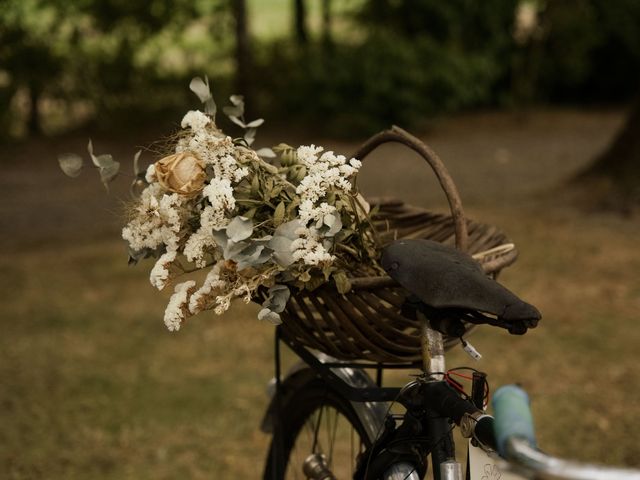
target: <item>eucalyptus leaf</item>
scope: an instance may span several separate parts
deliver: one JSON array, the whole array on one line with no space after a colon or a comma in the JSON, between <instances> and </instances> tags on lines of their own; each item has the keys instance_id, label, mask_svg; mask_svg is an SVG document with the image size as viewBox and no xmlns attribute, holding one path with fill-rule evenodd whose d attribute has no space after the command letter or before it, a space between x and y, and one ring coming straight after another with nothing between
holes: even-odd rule
<instances>
[{"instance_id":1,"label":"eucalyptus leaf","mask_svg":"<svg viewBox=\"0 0 640 480\"><path fill-rule=\"evenodd\" d=\"M289 299L291 295L289 288L286 285L276 284L268 290L268 298L263 302L262 306L274 312L279 313L283 312Z\"/></svg>"},{"instance_id":2,"label":"eucalyptus leaf","mask_svg":"<svg viewBox=\"0 0 640 480\"><path fill-rule=\"evenodd\" d=\"M139 161L140 155L141 157L142 150L140 150L134 155L133 164L133 168L134 174L136 177L143 173L144 173L144 169L140 168Z\"/></svg>"},{"instance_id":3,"label":"eucalyptus leaf","mask_svg":"<svg viewBox=\"0 0 640 480\"><path fill-rule=\"evenodd\" d=\"M230 100L232 104L240 108L243 114L244 112L244 96L235 94L230 96Z\"/></svg>"},{"instance_id":4,"label":"eucalyptus leaf","mask_svg":"<svg viewBox=\"0 0 640 480\"><path fill-rule=\"evenodd\" d=\"M228 115L229 119L234 123L244 129L246 126L244 122L237 116L233 115Z\"/></svg>"},{"instance_id":5,"label":"eucalyptus leaf","mask_svg":"<svg viewBox=\"0 0 640 480\"><path fill-rule=\"evenodd\" d=\"M261 148L256 151L257 155L263 158L274 158L276 157L276 153L270 148Z\"/></svg>"},{"instance_id":6,"label":"eucalyptus leaf","mask_svg":"<svg viewBox=\"0 0 640 480\"><path fill-rule=\"evenodd\" d=\"M236 106L225 106L224 108L223 106L223 111L227 116L232 117L239 117L243 115L243 113L242 109Z\"/></svg>"},{"instance_id":7,"label":"eucalyptus leaf","mask_svg":"<svg viewBox=\"0 0 640 480\"><path fill-rule=\"evenodd\" d=\"M240 216L236 216L229 224L226 231L229 239L235 242L239 242L248 238L252 235L253 231L253 220Z\"/></svg>"},{"instance_id":8,"label":"eucalyptus leaf","mask_svg":"<svg viewBox=\"0 0 640 480\"><path fill-rule=\"evenodd\" d=\"M204 113L208 114L209 115L210 115L214 120L217 112L217 107L213 98L210 98L204 102Z\"/></svg>"},{"instance_id":9,"label":"eucalyptus leaf","mask_svg":"<svg viewBox=\"0 0 640 480\"><path fill-rule=\"evenodd\" d=\"M212 231L212 235L215 241L216 245L218 245L222 250L226 249L228 241L228 238L226 232L224 228L220 229L213 229Z\"/></svg>"},{"instance_id":10,"label":"eucalyptus leaf","mask_svg":"<svg viewBox=\"0 0 640 480\"><path fill-rule=\"evenodd\" d=\"M223 255L225 260L232 260L237 261L238 256L241 255L242 251L249 246L249 242L234 242L229 240L226 245Z\"/></svg>"},{"instance_id":11,"label":"eucalyptus leaf","mask_svg":"<svg viewBox=\"0 0 640 480\"><path fill-rule=\"evenodd\" d=\"M264 119L262 118L249 122L247 125L247 127L252 128L256 128L260 126L264 123Z\"/></svg>"},{"instance_id":12,"label":"eucalyptus leaf","mask_svg":"<svg viewBox=\"0 0 640 480\"><path fill-rule=\"evenodd\" d=\"M277 236L281 236L293 240L300 236L295 232L302 227L302 223L300 220L296 219L291 221L284 223L277 228L274 233L274 238Z\"/></svg>"},{"instance_id":13,"label":"eucalyptus leaf","mask_svg":"<svg viewBox=\"0 0 640 480\"><path fill-rule=\"evenodd\" d=\"M244 138L248 145L251 146L251 145L255 140L256 133L256 129L254 128L248 128L245 132Z\"/></svg>"},{"instance_id":14,"label":"eucalyptus leaf","mask_svg":"<svg viewBox=\"0 0 640 480\"><path fill-rule=\"evenodd\" d=\"M248 267L254 267L265 263L271 256L271 251L264 245L254 242L233 258L233 260L237 262L237 269L242 270Z\"/></svg>"},{"instance_id":15,"label":"eucalyptus leaf","mask_svg":"<svg viewBox=\"0 0 640 480\"><path fill-rule=\"evenodd\" d=\"M102 183L108 188L108 183L112 181L118 174L120 165L119 162L113 161L111 158L111 162L102 161L103 166L100 167L100 175Z\"/></svg>"},{"instance_id":16,"label":"eucalyptus leaf","mask_svg":"<svg viewBox=\"0 0 640 480\"><path fill-rule=\"evenodd\" d=\"M237 269L240 270L257 265L257 261L260 255L264 249L264 245L252 244L254 245L248 244L248 246L243 249L231 258L233 260L237 263Z\"/></svg>"},{"instance_id":17,"label":"eucalyptus leaf","mask_svg":"<svg viewBox=\"0 0 640 480\"><path fill-rule=\"evenodd\" d=\"M278 325L283 324L279 314L267 308L263 308L258 314L258 320L263 320L273 324Z\"/></svg>"},{"instance_id":18,"label":"eucalyptus leaf","mask_svg":"<svg viewBox=\"0 0 640 480\"><path fill-rule=\"evenodd\" d=\"M332 213L324 216L324 224L329 228L325 235L331 237L337 234L341 230L343 225L340 216L336 211Z\"/></svg>"},{"instance_id":19,"label":"eucalyptus leaf","mask_svg":"<svg viewBox=\"0 0 640 480\"><path fill-rule=\"evenodd\" d=\"M59 156L58 159L59 165L64 174L70 177L74 178L79 176L84 163L82 158L79 155L71 153L66 153Z\"/></svg>"},{"instance_id":20,"label":"eucalyptus leaf","mask_svg":"<svg viewBox=\"0 0 640 480\"><path fill-rule=\"evenodd\" d=\"M292 249L291 247L293 240L283 236L275 235L268 244L268 246L273 252L273 257L278 265L285 268L291 265L294 261Z\"/></svg>"},{"instance_id":21,"label":"eucalyptus leaf","mask_svg":"<svg viewBox=\"0 0 640 480\"><path fill-rule=\"evenodd\" d=\"M104 155L94 156L94 162L97 167L102 168L109 168L113 165L116 164L120 165L118 164L120 163L113 160L113 156L109 154L102 154Z\"/></svg>"},{"instance_id":22,"label":"eucalyptus leaf","mask_svg":"<svg viewBox=\"0 0 640 480\"><path fill-rule=\"evenodd\" d=\"M199 100L203 103L207 101L212 98L212 96L209 85L208 79L205 75L205 81L199 77L194 77L191 81L189 85L190 90L198 96Z\"/></svg>"}]
</instances>

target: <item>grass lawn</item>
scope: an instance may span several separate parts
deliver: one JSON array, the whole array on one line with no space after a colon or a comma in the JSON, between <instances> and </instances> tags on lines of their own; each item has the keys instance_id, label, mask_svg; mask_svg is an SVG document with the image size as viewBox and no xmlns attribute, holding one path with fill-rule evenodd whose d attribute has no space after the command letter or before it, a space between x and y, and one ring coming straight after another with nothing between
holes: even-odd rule
<instances>
[{"instance_id":1,"label":"grass lawn","mask_svg":"<svg viewBox=\"0 0 640 480\"><path fill-rule=\"evenodd\" d=\"M268 437L257 429L267 402L266 385L272 375L272 326L256 321L257 306L240 304L221 319L208 312L192 319L177 333L167 332L161 320L168 294L156 292L148 283L148 263L130 269L116 229L117 218L105 223L103 196L97 184L85 188L61 176L53 162L34 161L61 147L30 146L21 152L13 148L0 183L0 227L11 235L1 238L0 269L0 479L93 479L260 478ZM519 183L536 184L531 172L556 155L566 163L566 152L542 155L539 163L522 160L531 149L524 146L519 156L500 169L505 188L483 202L470 202L469 216L504 228L519 247L521 258L500 277L503 282L544 312L539 328L520 338L486 326L470 339L485 357L476 364L456 348L448 357L448 366L471 365L488 372L492 387L520 381L531 393L540 445L553 454L586 460L640 467L638 432L640 413L640 371L638 364L640 293L640 257L637 251L640 222L605 213L586 216L567 208L559 208L553 196L518 197L508 189ZM453 122L477 136L462 137L458 131L432 134L437 151L448 152L463 187L472 199L478 172L493 162L481 145L497 145L515 131L495 128L483 118L476 125L464 119ZM367 185L384 184L392 177L387 164L374 162ZM405 175L403 194L428 195L419 175ZM527 130L531 147L573 145L555 137L542 143L540 132ZM456 150L463 147L465 137L470 150L457 156L476 158L475 164L456 164ZM573 116L571 130L584 126L584 143L596 136ZM510 150L526 139L519 129ZM489 175L482 188L492 184ZM594 121L594 132L602 128Z\"/></svg>"}]
</instances>

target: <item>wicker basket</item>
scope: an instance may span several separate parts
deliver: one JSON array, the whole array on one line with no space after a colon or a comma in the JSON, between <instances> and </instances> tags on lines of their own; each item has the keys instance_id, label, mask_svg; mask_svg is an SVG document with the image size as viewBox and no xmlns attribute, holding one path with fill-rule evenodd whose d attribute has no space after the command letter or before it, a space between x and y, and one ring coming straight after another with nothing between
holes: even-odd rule
<instances>
[{"instance_id":1,"label":"wicker basket","mask_svg":"<svg viewBox=\"0 0 640 480\"><path fill-rule=\"evenodd\" d=\"M417 362L421 359L420 328L418 321L401 315L401 307L409 292L387 277L360 277L354 272L351 292L340 295L330 283L310 292L303 291L294 293L282 315L281 334L297 342L341 360L365 360L377 363L398 363ZM447 197L451 215L434 214L423 209L407 205L397 199L370 200L370 203L379 205L379 213L372 219L383 243L399 238L425 238L454 246L474 256L488 274L496 275L501 269L515 261L518 252L500 230L492 226L471 221L465 218L457 190L446 169L435 153L419 140L401 129L394 127L371 138L353 156L362 160L379 145L389 142L400 142L420 154L433 169ZM459 338L445 338L445 345L449 347L457 343Z\"/></svg>"}]
</instances>

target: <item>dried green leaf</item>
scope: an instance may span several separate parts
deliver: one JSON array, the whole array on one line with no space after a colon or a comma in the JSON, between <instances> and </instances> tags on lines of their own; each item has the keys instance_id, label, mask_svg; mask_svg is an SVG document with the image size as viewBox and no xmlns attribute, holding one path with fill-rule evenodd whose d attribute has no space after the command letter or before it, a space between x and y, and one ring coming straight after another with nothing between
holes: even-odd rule
<instances>
[{"instance_id":1,"label":"dried green leaf","mask_svg":"<svg viewBox=\"0 0 640 480\"><path fill-rule=\"evenodd\" d=\"M248 219L253 219L256 213L257 209L255 208L256 207L252 208L243 213L242 216Z\"/></svg>"},{"instance_id":2,"label":"dried green leaf","mask_svg":"<svg viewBox=\"0 0 640 480\"><path fill-rule=\"evenodd\" d=\"M304 166L300 165L296 168L295 172L296 171L294 179L295 181L300 182L303 180L307 173L307 168Z\"/></svg>"},{"instance_id":3,"label":"dried green leaf","mask_svg":"<svg viewBox=\"0 0 640 480\"><path fill-rule=\"evenodd\" d=\"M299 197L296 197L287 205L286 210L287 215L292 216L294 211L299 205Z\"/></svg>"},{"instance_id":4,"label":"dried green leaf","mask_svg":"<svg viewBox=\"0 0 640 480\"><path fill-rule=\"evenodd\" d=\"M337 291L341 294L346 294L352 289L352 285L345 272L341 271L334 273L332 277L335 283Z\"/></svg>"},{"instance_id":5,"label":"dried green leaf","mask_svg":"<svg viewBox=\"0 0 640 480\"><path fill-rule=\"evenodd\" d=\"M265 191L270 193L273 190L274 186L274 182L273 178L269 177L268 176L264 183L264 189Z\"/></svg>"},{"instance_id":6,"label":"dried green leaf","mask_svg":"<svg viewBox=\"0 0 640 480\"><path fill-rule=\"evenodd\" d=\"M254 194L258 193L260 189L260 183L259 176L255 173L251 181L251 192Z\"/></svg>"},{"instance_id":7,"label":"dried green leaf","mask_svg":"<svg viewBox=\"0 0 640 480\"><path fill-rule=\"evenodd\" d=\"M272 190L271 194L271 198L277 198L282 192L284 187L280 184L276 184Z\"/></svg>"},{"instance_id":8,"label":"dried green leaf","mask_svg":"<svg viewBox=\"0 0 640 480\"><path fill-rule=\"evenodd\" d=\"M317 275L312 275L310 281L306 282L304 286L307 291L312 291L319 287L325 283L323 276Z\"/></svg>"},{"instance_id":9,"label":"dried green leaf","mask_svg":"<svg viewBox=\"0 0 640 480\"><path fill-rule=\"evenodd\" d=\"M58 159L59 165L65 175L74 178L80 175L83 164L83 159L79 155L71 153L66 153L59 156Z\"/></svg>"},{"instance_id":10,"label":"dried green leaf","mask_svg":"<svg viewBox=\"0 0 640 480\"><path fill-rule=\"evenodd\" d=\"M273 218L273 222L275 226L279 226L284 220L285 212L285 203L281 201L276 208L274 212Z\"/></svg>"}]
</instances>

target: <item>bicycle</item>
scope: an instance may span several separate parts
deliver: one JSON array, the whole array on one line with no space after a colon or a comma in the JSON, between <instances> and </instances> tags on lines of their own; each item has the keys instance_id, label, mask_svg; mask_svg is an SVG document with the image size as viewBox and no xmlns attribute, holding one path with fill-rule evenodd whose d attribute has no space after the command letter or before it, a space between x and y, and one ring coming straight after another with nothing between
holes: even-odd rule
<instances>
[{"instance_id":1,"label":"bicycle","mask_svg":"<svg viewBox=\"0 0 640 480\"><path fill-rule=\"evenodd\" d=\"M429 469L426 460L429 456L434 480L455 480L463 478L461 465L456 461L452 431L456 425L471 443L470 458L479 457L468 461L467 480L507 478L505 471L516 472L510 478L549 478L607 480L621 479L639 480L640 471L585 465L553 458L537 450L526 393L515 386L503 387L494 394L495 419L485 412L488 385L484 373L473 370L471 395L462 394L445 365L443 336L455 329L459 334L463 320L503 327L514 333L522 333L535 326L540 318L539 312L483 273L472 259L449 247L425 240L393 242L383 253L382 264L392 277L414 295L406 302L423 324L422 374L401 388L382 387L382 372L387 368L414 368L417 364L389 365L337 361L324 354L314 353L280 330L276 331L276 390L262 429L273 432L273 437L265 468L265 479L303 478L326 480L342 478L399 480L423 478ZM280 381L280 342L289 346L302 360ZM392 414L387 402L399 403L406 409L403 414ZM481 475L470 473L477 462L484 462ZM372 367L378 374L375 382L365 371Z\"/></svg>"},{"instance_id":2,"label":"bicycle","mask_svg":"<svg viewBox=\"0 0 640 480\"><path fill-rule=\"evenodd\" d=\"M625 479L640 480L640 472L572 464L544 455L536 449L524 393L513 389L497 396L508 399L496 406L498 430L494 434L494 419L485 412L488 386L484 372L472 371L470 395L463 394L454 378L456 369L446 370L444 350L460 342L471 356L478 355L464 337L475 325L486 324L507 329L511 334L523 334L540 321L540 312L495 281L500 270L514 262L518 251L498 229L466 220L455 184L438 156L418 139L395 126L370 138L352 157L362 160L377 147L388 142L398 142L417 152L431 167L448 199L451 216L437 215L393 200L378 202L378 216L371 221L384 247L381 263L389 276L351 278L352 291L342 296L329 287L293 294L282 315L285 322L275 330L275 373L272 399L262 423L262 430L273 435L264 470L265 480L281 480L287 478L378 480L416 480L424 477L429 469L434 480L461 480L462 466L456 461L452 431L456 426L470 443L468 463L479 462L490 469L486 474L467 474L468 480L508 480L501 470L508 466L524 479L539 473L560 478L604 480ZM421 372L403 387L383 387L383 373L389 369L417 369ZM280 345L285 344L301 359L283 377ZM406 412L397 415L390 408L398 403ZM375 371L375 381L366 371Z\"/></svg>"}]
</instances>

